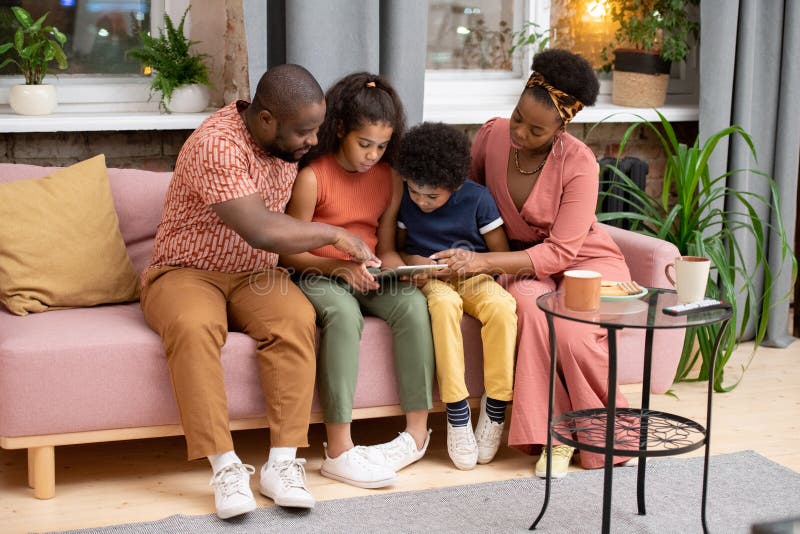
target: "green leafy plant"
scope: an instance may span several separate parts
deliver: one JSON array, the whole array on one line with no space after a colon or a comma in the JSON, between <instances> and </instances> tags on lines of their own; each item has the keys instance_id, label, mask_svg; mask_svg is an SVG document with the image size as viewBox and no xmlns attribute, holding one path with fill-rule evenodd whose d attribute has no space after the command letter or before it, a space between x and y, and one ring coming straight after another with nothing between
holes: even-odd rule
<instances>
[{"instance_id":1,"label":"green leafy plant","mask_svg":"<svg viewBox=\"0 0 800 534\"><path fill-rule=\"evenodd\" d=\"M540 25L532 21L525 21L519 31L511 32L510 39L511 44L509 50L509 55L512 56L517 50L523 50L528 47L534 47L535 53L543 51L547 46L550 41L550 29L542 29Z\"/></svg>"},{"instance_id":2,"label":"green leafy plant","mask_svg":"<svg viewBox=\"0 0 800 534\"><path fill-rule=\"evenodd\" d=\"M54 26L44 26L44 22L50 12L43 15L35 21L27 10L18 6L12 6L11 10L19 25L15 32L13 42L0 45L0 56L12 51L16 54L16 58L6 58L0 65L0 70L10 63L15 64L24 76L27 85L41 85L51 62L55 61L59 69L66 69L68 61L62 47L66 43L67 37Z\"/></svg>"},{"instance_id":3,"label":"green leafy plant","mask_svg":"<svg viewBox=\"0 0 800 534\"><path fill-rule=\"evenodd\" d=\"M660 125L641 118L627 129L620 143L619 157L636 128L644 127L655 133L663 148L666 158L663 189L660 198L652 198L614 165L608 166L619 179L607 184L608 189L599 196L598 207L607 196L622 201L625 211L597 214L599 221L631 220L633 230L668 241L676 245L682 255L708 256L713 263L707 290L708 295L726 300L733 305L733 316L723 336L713 377L709 376L711 360L719 325L688 329L675 380L713 381L715 391L722 392L734 389L739 380L727 387L723 383L724 368L751 318L755 321L755 348L763 340L770 314L770 297L773 275L767 260L767 235L771 229L780 241L771 245L780 247L783 260L789 257L795 276L798 262L792 253L783 226L773 228L759 217L756 206L767 206L776 212L776 220L781 222L779 198L774 181L764 173L750 169L751 173L761 177L770 188L770 198L748 191L738 191L725 185L729 175L745 171L740 168L715 177L710 175L708 161L720 141L726 137L739 136L745 141L755 160L756 152L750 136L739 126L730 126L713 134L700 146L698 138L691 147L679 142L672 126L659 111ZM740 248L741 233L753 238L755 245L755 265L748 264L752 257ZM759 298L753 274L763 268L763 295ZM737 305L737 295L744 295L744 306ZM699 362L699 374L690 376ZM735 327L741 320L741 330Z\"/></svg>"},{"instance_id":4,"label":"green leafy plant","mask_svg":"<svg viewBox=\"0 0 800 534\"><path fill-rule=\"evenodd\" d=\"M659 52L660 57L665 61L678 62L685 59L689 51L691 43L699 37L699 23L691 19L688 9L690 5L698 5L700 0L615 0L608 3L610 19L619 25L615 35L615 41L604 48L601 54L602 60L608 62L604 67L605 71L610 68L609 54L614 48L625 47L632 47L639 50Z\"/></svg>"},{"instance_id":5,"label":"green leafy plant","mask_svg":"<svg viewBox=\"0 0 800 534\"><path fill-rule=\"evenodd\" d=\"M160 108L164 111L168 111L164 103L171 100L174 90L181 86L193 84L211 85L208 76L208 69L204 62L207 54L192 53L189 48L199 42L188 40L184 34L184 22L189 9L187 7L177 27L173 23L168 14L164 13L164 26L159 37L153 37L145 32L139 33L142 46L129 50L128 54L146 67L151 67L154 73L150 88L151 92L157 92L161 93Z\"/></svg>"}]
</instances>

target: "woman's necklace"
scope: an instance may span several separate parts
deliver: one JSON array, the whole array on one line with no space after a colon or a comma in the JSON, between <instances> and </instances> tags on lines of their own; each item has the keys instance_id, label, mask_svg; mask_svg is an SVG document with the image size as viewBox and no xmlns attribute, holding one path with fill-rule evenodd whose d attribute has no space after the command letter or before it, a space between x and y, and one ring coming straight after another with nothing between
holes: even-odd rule
<instances>
[{"instance_id":1,"label":"woman's necklace","mask_svg":"<svg viewBox=\"0 0 800 534\"><path fill-rule=\"evenodd\" d=\"M514 151L514 161L516 169L520 174L525 175L530 175L535 174L541 171L546 161L550 151L546 153L544 158L540 163L534 170L530 171L523 170L520 165L519 160L519 150L515 148Z\"/></svg>"}]
</instances>

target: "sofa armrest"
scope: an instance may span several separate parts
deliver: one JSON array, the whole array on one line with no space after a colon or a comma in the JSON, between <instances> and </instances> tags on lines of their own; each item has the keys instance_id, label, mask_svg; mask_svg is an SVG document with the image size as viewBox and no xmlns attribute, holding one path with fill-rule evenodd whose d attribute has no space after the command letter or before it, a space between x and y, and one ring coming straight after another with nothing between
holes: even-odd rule
<instances>
[{"instance_id":1,"label":"sofa armrest","mask_svg":"<svg viewBox=\"0 0 800 534\"><path fill-rule=\"evenodd\" d=\"M600 223L619 247L631 272L632 279L642 285L649 287L669 288L673 287L666 277L665 269L668 264L674 262L675 257L681 254L675 245L663 240L616 227Z\"/></svg>"}]
</instances>

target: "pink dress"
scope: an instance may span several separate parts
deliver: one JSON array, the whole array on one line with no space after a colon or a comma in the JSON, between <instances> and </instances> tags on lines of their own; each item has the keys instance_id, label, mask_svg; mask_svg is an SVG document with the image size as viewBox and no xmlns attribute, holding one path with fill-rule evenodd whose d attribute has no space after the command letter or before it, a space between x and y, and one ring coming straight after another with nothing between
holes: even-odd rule
<instances>
[{"instance_id":1,"label":"pink dress","mask_svg":"<svg viewBox=\"0 0 800 534\"><path fill-rule=\"evenodd\" d=\"M509 433L509 445L533 455L547 439L547 418L550 362L548 329L545 316L535 303L537 297L560 287L564 271L572 269L598 270L608 280L630 280L629 270L619 249L611 238L597 223L595 212L599 183L598 166L595 156L587 146L570 134L562 134L563 150L559 141L548 157L539 177L521 210L517 210L508 189L507 167L510 148L509 119L494 118L484 124L472 144L472 165L471 178L489 188L497 204L510 240L529 254L536 271L536 278L503 276L498 280L516 298L518 309L518 348L512 414ZM604 407L608 398L607 376L608 366L607 333L605 329L582 323L555 319L558 362L554 409L556 415L568 411ZM583 468L594 468L603 466L603 456L582 451L580 455ZM617 387L617 407L627 406L627 401Z\"/></svg>"}]
</instances>

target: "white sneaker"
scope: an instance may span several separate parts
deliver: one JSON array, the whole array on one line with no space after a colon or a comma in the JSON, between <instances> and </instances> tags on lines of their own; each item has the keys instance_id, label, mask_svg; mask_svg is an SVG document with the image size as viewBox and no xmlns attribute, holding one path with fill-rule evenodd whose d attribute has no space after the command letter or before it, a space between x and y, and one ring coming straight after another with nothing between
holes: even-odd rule
<instances>
[{"instance_id":1,"label":"white sneaker","mask_svg":"<svg viewBox=\"0 0 800 534\"><path fill-rule=\"evenodd\" d=\"M384 487L395 483L398 478L396 473L386 466L373 463L369 460L366 447L360 446L354 447L334 458L330 458L327 453L327 444L324 442L324 459L321 469L321 474L326 477L358 487L371 489Z\"/></svg>"},{"instance_id":2,"label":"white sneaker","mask_svg":"<svg viewBox=\"0 0 800 534\"><path fill-rule=\"evenodd\" d=\"M418 451L414 438L407 432L401 432L396 438L389 442L381 444L366 447L369 460L373 463L386 466L396 472L421 459L424 455L427 449L430 439L431 430L429 429L424 443L421 449Z\"/></svg>"},{"instance_id":3,"label":"white sneaker","mask_svg":"<svg viewBox=\"0 0 800 534\"><path fill-rule=\"evenodd\" d=\"M235 463L225 467L212 476L209 485L214 485L216 514L220 519L225 519L246 513L255 509L257 505L249 485L250 475L256 471L252 465Z\"/></svg>"},{"instance_id":4,"label":"white sneaker","mask_svg":"<svg viewBox=\"0 0 800 534\"><path fill-rule=\"evenodd\" d=\"M480 413L474 434L478 449L477 463L482 464L486 464L492 461L498 451L501 441L505 423L497 423L492 421L488 416L486 412L486 395L484 394L481 400L481 406Z\"/></svg>"},{"instance_id":5,"label":"white sneaker","mask_svg":"<svg viewBox=\"0 0 800 534\"><path fill-rule=\"evenodd\" d=\"M315 504L315 499L305 484L305 459L294 459L275 462L271 465L263 464L260 475L260 493L274 501L276 505L284 507L307 508L313 508Z\"/></svg>"},{"instance_id":6,"label":"white sneaker","mask_svg":"<svg viewBox=\"0 0 800 534\"><path fill-rule=\"evenodd\" d=\"M455 427L448 422L447 425L447 447L449 456L457 468L463 470L470 470L474 468L478 459L479 451L471 426L468 425Z\"/></svg>"}]
</instances>

